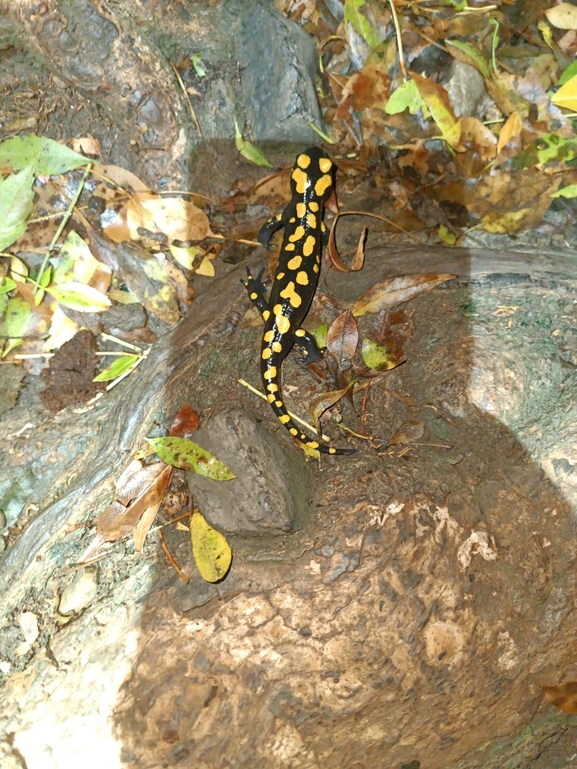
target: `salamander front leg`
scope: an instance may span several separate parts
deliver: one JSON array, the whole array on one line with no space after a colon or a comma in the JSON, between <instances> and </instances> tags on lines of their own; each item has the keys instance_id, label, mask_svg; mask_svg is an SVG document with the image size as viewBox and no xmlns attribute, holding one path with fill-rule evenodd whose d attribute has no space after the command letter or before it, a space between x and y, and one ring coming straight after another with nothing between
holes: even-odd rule
<instances>
[{"instance_id":1,"label":"salamander front leg","mask_svg":"<svg viewBox=\"0 0 577 769\"><path fill-rule=\"evenodd\" d=\"M301 328L295 331L295 344L300 348L301 354L299 358L300 363L308 364L322 360L324 353L324 349L320 348L314 336L309 332Z\"/></svg>"}]
</instances>

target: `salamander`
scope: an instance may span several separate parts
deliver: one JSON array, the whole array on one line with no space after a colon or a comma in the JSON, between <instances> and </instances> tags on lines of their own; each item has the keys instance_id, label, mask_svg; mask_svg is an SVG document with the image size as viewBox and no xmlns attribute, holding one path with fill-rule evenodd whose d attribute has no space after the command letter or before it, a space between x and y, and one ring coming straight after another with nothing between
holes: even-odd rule
<instances>
[{"instance_id":1,"label":"salamander","mask_svg":"<svg viewBox=\"0 0 577 769\"><path fill-rule=\"evenodd\" d=\"M261 313L265 323L261 348L261 374L267 399L280 422L292 436L310 448L326 454L338 455L354 453L355 449L347 449L328 447L311 438L295 425L288 413L281 394L281 363L295 343L301 348L308 363L323 357L313 336L301 326L310 306L318 283L325 226L322 220L324 207L334 188L334 165L324 151L317 147L312 147L297 156L290 178L292 197L284 211L264 224L258 235L258 241L267 248L273 234L284 226L284 237L269 299L266 301L262 277L264 269L255 278L247 267L247 278L241 281L246 287L249 297Z\"/></svg>"}]
</instances>

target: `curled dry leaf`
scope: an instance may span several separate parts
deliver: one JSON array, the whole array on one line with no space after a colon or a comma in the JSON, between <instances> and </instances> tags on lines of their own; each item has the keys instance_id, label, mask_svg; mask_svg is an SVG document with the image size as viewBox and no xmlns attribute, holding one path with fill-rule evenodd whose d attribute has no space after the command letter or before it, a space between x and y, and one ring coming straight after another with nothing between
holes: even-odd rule
<instances>
[{"instance_id":1,"label":"curled dry leaf","mask_svg":"<svg viewBox=\"0 0 577 769\"><path fill-rule=\"evenodd\" d=\"M542 686L547 701L554 706L568 713L577 713L577 681L572 681L561 685L553 686Z\"/></svg>"},{"instance_id":2,"label":"curled dry leaf","mask_svg":"<svg viewBox=\"0 0 577 769\"><path fill-rule=\"evenodd\" d=\"M357 301L352 310L353 315L357 317L369 314L374 314L408 301L423 292L428 291L445 282L457 278L455 274L444 274L425 273L421 274L398 277L389 279L381 283L376 284Z\"/></svg>"},{"instance_id":3,"label":"curled dry leaf","mask_svg":"<svg viewBox=\"0 0 577 769\"><path fill-rule=\"evenodd\" d=\"M351 212L337 213L331 227L329 237L326 253L330 266L337 271L344 272L351 272L360 270L363 267L365 255L365 246L368 229L364 227L361 233L357 247L351 263L350 267L342 261L337 249L336 240L336 226L338 221L341 216L358 214L357 212L349 211Z\"/></svg>"},{"instance_id":4,"label":"curled dry leaf","mask_svg":"<svg viewBox=\"0 0 577 769\"><path fill-rule=\"evenodd\" d=\"M356 380L353 380L344 387L338 390L325 392L312 399L309 408L309 415L315 428L319 433L319 424L321 415L328 409L334 405L345 396L354 385Z\"/></svg>"},{"instance_id":5,"label":"curled dry leaf","mask_svg":"<svg viewBox=\"0 0 577 769\"><path fill-rule=\"evenodd\" d=\"M566 30L577 30L577 7L573 4L564 2L546 10L544 12L549 22L556 28Z\"/></svg>"},{"instance_id":6,"label":"curled dry leaf","mask_svg":"<svg viewBox=\"0 0 577 769\"><path fill-rule=\"evenodd\" d=\"M131 532L138 523L143 515L151 508L156 508L155 515L161 502L171 477L172 468L163 463L159 463L160 473L154 464L136 471L135 476L126 478L125 486L117 492L120 498L116 500L99 515L96 521L97 535L101 537L106 541L114 541ZM154 472L142 473L149 467L155 467ZM139 489L140 493L137 497L133 496ZM131 503L120 501L132 499Z\"/></svg>"}]
</instances>

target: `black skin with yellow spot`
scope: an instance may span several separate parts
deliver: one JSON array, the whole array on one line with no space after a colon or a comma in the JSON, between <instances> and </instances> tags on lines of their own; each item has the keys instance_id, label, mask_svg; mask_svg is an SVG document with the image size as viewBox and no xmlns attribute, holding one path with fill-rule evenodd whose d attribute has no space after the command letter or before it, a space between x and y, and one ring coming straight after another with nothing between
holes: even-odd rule
<instances>
[{"instance_id":1,"label":"black skin with yellow spot","mask_svg":"<svg viewBox=\"0 0 577 769\"><path fill-rule=\"evenodd\" d=\"M324 205L331 195L334 187L334 165L322 149L313 146L297 156L291 175L292 199L281 214L265 223L258 235L259 242L267 248L273 234L284 226L284 236L269 301L265 297L261 272L255 279L247 268L247 279L243 281L251 300L262 314L265 322L261 352L261 373L266 396L278 419L296 439L311 448L323 453L337 455L354 453L354 449L340 449L326 446L311 438L295 425L288 414L282 398L280 373L282 362L295 343L300 346L307 362L320 359L322 355L313 336L300 327L312 302L318 281L325 228L322 221Z\"/></svg>"}]
</instances>

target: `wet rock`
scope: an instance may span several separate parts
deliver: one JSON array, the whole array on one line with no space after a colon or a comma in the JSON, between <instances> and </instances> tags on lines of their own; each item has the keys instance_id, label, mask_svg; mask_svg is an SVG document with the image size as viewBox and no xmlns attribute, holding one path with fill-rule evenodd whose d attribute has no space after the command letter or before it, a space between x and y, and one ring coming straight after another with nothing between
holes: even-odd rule
<instances>
[{"instance_id":1,"label":"wet rock","mask_svg":"<svg viewBox=\"0 0 577 769\"><path fill-rule=\"evenodd\" d=\"M279 534L293 530L295 518L301 516L308 508L310 481L308 469L300 451L287 444L286 451L279 438L274 437L267 422L263 423L256 413L238 410L230 410L216 415L196 436L196 441L226 464L237 477L231 481L217 482L190 472L188 477L190 489L201 512L214 527L227 532L247 534Z\"/></svg>"}]
</instances>

